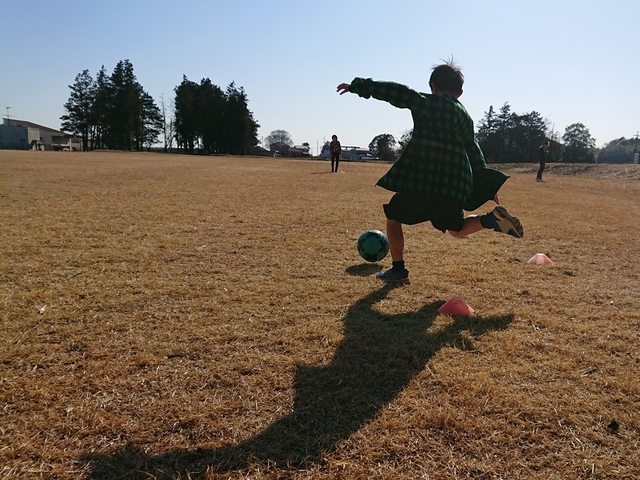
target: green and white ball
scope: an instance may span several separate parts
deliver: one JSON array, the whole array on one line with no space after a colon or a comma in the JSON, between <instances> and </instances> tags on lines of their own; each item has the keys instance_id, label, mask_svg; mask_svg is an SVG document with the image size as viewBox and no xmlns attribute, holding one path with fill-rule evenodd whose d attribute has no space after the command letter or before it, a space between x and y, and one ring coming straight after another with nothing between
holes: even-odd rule
<instances>
[{"instance_id":1,"label":"green and white ball","mask_svg":"<svg viewBox=\"0 0 640 480\"><path fill-rule=\"evenodd\" d=\"M385 258L389 251L389 243L386 235L382 232L378 230L368 230L361 235L358 240L357 245L358 252L363 259L370 262L376 262Z\"/></svg>"}]
</instances>

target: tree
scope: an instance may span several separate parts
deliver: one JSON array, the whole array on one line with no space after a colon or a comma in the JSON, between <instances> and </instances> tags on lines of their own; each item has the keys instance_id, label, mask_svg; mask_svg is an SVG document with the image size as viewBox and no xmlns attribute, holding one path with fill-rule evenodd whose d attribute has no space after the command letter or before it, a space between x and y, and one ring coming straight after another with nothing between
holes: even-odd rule
<instances>
[{"instance_id":1,"label":"tree","mask_svg":"<svg viewBox=\"0 0 640 480\"><path fill-rule=\"evenodd\" d=\"M184 77L182 83L175 88L175 120L176 138L179 148L183 148L188 153L193 153L196 147L201 148L204 153L209 154L213 153L244 154L257 145L257 133L258 125L248 107L247 95L242 87L238 87L232 82L224 92L207 78L197 84Z\"/></svg>"},{"instance_id":2,"label":"tree","mask_svg":"<svg viewBox=\"0 0 640 480\"><path fill-rule=\"evenodd\" d=\"M142 105L142 115L138 119L136 133L136 149L140 150L144 147L149 148L158 141L158 137L163 130L163 122L162 113L155 103L152 97L141 89L140 98Z\"/></svg>"},{"instance_id":3,"label":"tree","mask_svg":"<svg viewBox=\"0 0 640 480\"><path fill-rule=\"evenodd\" d=\"M92 113L92 144L91 148L105 148L105 139L109 134L109 120L111 116L111 112L112 106L111 101L112 89L111 80L103 64L96 77Z\"/></svg>"},{"instance_id":4,"label":"tree","mask_svg":"<svg viewBox=\"0 0 640 480\"><path fill-rule=\"evenodd\" d=\"M562 161L568 163L595 163L595 155L596 149L595 144L595 140L591 135L588 129L581 123L575 123L566 127L562 139L564 143L564 149Z\"/></svg>"},{"instance_id":5,"label":"tree","mask_svg":"<svg viewBox=\"0 0 640 480\"><path fill-rule=\"evenodd\" d=\"M111 103L112 107L109 112L108 122L110 127L107 139L107 143L111 149L133 150L133 133L135 125L135 119L139 107L137 83L133 70L133 65L127 60L117 63L111 75Z\"/></svg>"},{"instance_id":6,"label":"tree","mask_svg":"<svg viewBox=\"0 0 640 480\"><path fill-rule=\"evenodd\" d=\"M243 87L237 87L233 81L227 88L225 93L226 99L226 108L224 114L225 136L226 143L225 153L234 154L245 154L257 145L257 131L259 126L255 121L252 113L248 108L248 99Z\"/></svg>"},{"instance_id":7,"label":"tree","mask_svg":"<svg viewBox=\"0 0 640 480\"><path fill-rule=\"evenodd\" d=\"M405 130L402 134L401 138L398 141L398 149L396 153L399 156L403 153L412 137L413 131L413 129L408 129L410 130Z\"/></svg>"},{"instance_id":8,"label":"tree","mask_svg":"<svg viewBox=\"0 0 640 480\"><path fill-rule=\"evenodd\" d=\"M497 120L496 132L497 136L497 146L496 156L499 162L511 162L513 159L513 140L512 136L513 126L513 114L509 103L505 102L501 108L496 118Z\"/></svg>"},{"instance_id":9,"label":"tree","mask_svg":"<svg viewBox=\"0 0 640 480\"><path fill-rule=\"evenodd\" d=\"M481 141L487 140L489 138L496 132L496 115L492 105L490 106L488 111L484 112L484 116L478 124L477 135L478 140Z\"/></svg>"},{"instance_id":10,"label":"tree","mask_svg":"<svg viewBox=\"0 0 640 480\"><path fill-rule=\"evenodd\" d=\"M221 88L213 84L209 78L202 80L197 89L196 97L197 99L196 107L197 131L201 136L203 149L205 154L220 153L226 150L226 144L230 141L226 136L226 131L225 120L227 105L227 100L224 93Z\"/></svg>"},{"instance_id":11,"label":"tree","mask_svg":"<svg viewBox=\"0 0 640 480\"><path fill-rule=\"evenodd\" d=\"M397 154L395 149L396 141L392 134L379 134L369 143L369 149L372 155L382 160L392 162L397 159Z\"/></svg>"},{"instance_id":12,"label":"tree","mask_svg":"<svg viewBox=\"0 0 640 480\"><path fill-rule=\"evenodd\" d=\"M174 138L175 134L175 126L173 118L173 115L171 115L170 107L165 104L164 95L161 95L160 105L160 109L162 124L163 143L163 147L165 152L172 151Z\"/></svg>"},{"instance_id":13,"label":"tree","mask_svg":"<svg viewBox=\"0 0 640 480\"><path fill-rule=\"evenodd\" d=\"M64 108L67 113L59 117L62 121L61 125L61 129L81 136L83 148L86 151L89 147L89 137L92 124L92 111L95 94L95 86L94 81L86 68L82 73L78 74L75 78L74 84L69 86L71 92L69 100L64 104Z\"/></svg>"},{"instance_id":14,"label":"tree","mask_svg":"<svg viewBox=\"0 0 640 480\"><path fill-rule=\"evenodd\" d=\"M269 148L272 144L279 143L283 143L292 146L294 143L290 135L287 131L283 130L273 130L265 139L265 144L269 145Z\"/></svg>"},{"instance_id":15,"label":"tree","mask_svg":"<svg viewBox=\"0 0 640 480\"><path fill-rule=\"evenodd\" d=\"M603 148L599 152L597 158L597 163L633 163L634 152L637 151L637 139L628 139L622 136L621 138L613 140L605 144Z\"/></svg>"},{"instance_id":16,"label":"tree","mask_svg":"<svg viewBox=\"0 0 640 480\"><path fill-rule=\"evenodd\" d=\"M193 153L198 140L198 134L199 116L198 109L199 91L198 84L189 80L183 75L183 81L174 89L175 95L175 118L176 132L178 147L183 149L188 153Z\"/></svg>"},{"instance_id":17,"label":"tree","mask_svg":"<svg viewBox=\"0 0 640 480\"><path fill-rule=\"evenodd\" d=\"M330 156L330 141L325 141L321 149L320 156L324 158L329 158Z\"/></svg>"},{"instance_id":18,"label":"tree","mask_svg":"<svg viewBox=\"0 0 640 480\"><path fill-rule=\"evenodd\" d=\"M545 121L537 111L532 112L520 115L514 114L512 117L512 139L515 150L513 154L512 160L516 162L533 162L537 161L538 149L540 145L546 138L547 125Z\"/></svg>"},{"instance_id":19,"label":"tree","mask_svg":"<svg viewBox=\"0 0 640 480\"><path fill-rule=\"evenodd\" d=\"M74 85L70 86L72 93L70 99L64 106L67 113L61 117L64 128L82 136L84 149L107 146L114 149L141 150L154 144L163 128L163 116L153 99L137 81L133 72L133 66L129 60L119 61L110 77L108 76L103 65L94 82L86 69L76 76Z\"/></svg>"},{"instance_id":20,"label":"tree","mask_svg":"<svg viewBox=\"0 0 640 480\"><path fill-rule=\"evenodd\" d=\"M511 106L506 102L496 115L492 105L479 124L477 137L486 159L490 162L535 162L537 157L537 149L542 141L546 138L547 122L537 111L523 114L517 114L511 111Z\"/></svg>"}]
</instances>

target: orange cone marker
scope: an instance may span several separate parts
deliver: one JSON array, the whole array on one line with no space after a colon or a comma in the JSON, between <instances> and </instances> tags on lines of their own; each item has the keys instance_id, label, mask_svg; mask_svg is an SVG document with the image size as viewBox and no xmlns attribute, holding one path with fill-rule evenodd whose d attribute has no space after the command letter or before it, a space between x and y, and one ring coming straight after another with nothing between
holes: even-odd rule
<instances>
[{"instance_id":1,"label":"orange cone marker","mask_svg":"<svg viewBox=\"0 0 640 480\"><path fill-rule=\"evenodd\" d=\"M475 312L464 300L459 297L454 297L448 301L438 309L438 313L446 315L455 316L475 316Z\"/></svg>"}]
</instances>

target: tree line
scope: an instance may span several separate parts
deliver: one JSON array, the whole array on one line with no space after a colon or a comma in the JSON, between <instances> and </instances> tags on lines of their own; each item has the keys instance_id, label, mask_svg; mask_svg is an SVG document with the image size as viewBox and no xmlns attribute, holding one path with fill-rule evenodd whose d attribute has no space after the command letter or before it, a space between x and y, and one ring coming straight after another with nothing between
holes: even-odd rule
<instances>
[{"instance_id":1,"label":"tree line","mask_svg":"<svg viewBox=\"0 0 640 480\"><path fill-rule=\"evenodd\" d=\"M587 127L581 123L575 123L566 127L564 133L560 138L559 133L549 128L548 123L537 111L521 114L513 112L510 104L506 101L497 113L491 105L478 125L477 134L478 141L488 162L493 163L524 163L537 162L539 146L546 140L550 141L549 161L572 163L594 163L596 159L596 151L595 140L591 135Z\"/></svg>"},{"instance_id":2,"label":"tree line","mask_svg":"<svg viewBox=\"0 0 640 480\"><path fill-rule=\"evenodd\" d=\"M581 123L569 125L562 136L549 127L549 123L537 111L521 114L513 113L510 105L507 101L497 113L491 105L478 124L476 135L487 163L537 163L539 148L546 139L550 142L550 155L546 161L576 163L595 163L597 152L595 142L588 129ZM412 130L406 130L397 141L394 136L387 133L376 135L371 141L368 146L371 155L382 160L392 162L399 158L411 138ZM624 146L628 150L629 142L622 139L615 143L618 150ZM626 159L631 162L631 156L627 155ZM328 148L327 141L324 148ZM607 147L600 152L606 151Z\"/></svg>"},{"instance_id":3,"label":"tree line","mask_svg":"<svg viewBox=\"0 0 640 480\"><path fill-rule=\"evenodd\" d=\"M134 74L133 65L127 60L118 62L110 76L103 65L94 79L86 69L75 77L74 84L69 86L71 93L68 101L64 105L65 114L61 116L61 128L65 131L72 132L82 138L83 149L106 148L129 150L140 150L155 143L162 128L162 117L159 109L152 98L138 82Z\"/></svg>"},{"instance_id":4,"label":"tree line","mask_svg":"<svg viewBox=\"0 0 640 480\"><path fill-rule=\"evenodd\" d=\"M110 76L103 65L94 79L87 70L83 70L69 87L71 91L69 99L64 105L65 114L61 116L61 129L80 136L85 150L104 148L139 151L157 144L160 135L164 135L164 149L171 149L175 140L180 149L188 153L201 152L206 153L245 154L256 145L258 124L249 110L246 92L232 82L224 91L206 78L198 84L183 77L183 81L174 90L173 115L168 115L163 99L160 109L136 79L133 66L129 60L119 61Z\"/></svg>"},{"instance_id":5,"label":"tree line","mask_svg":"<svg viewBox=\"0 0 640 480\"><path fill-rule=\"evenodd\" d=\"M513 112L510 104L506 101L497 113L491 105L478 124L476 136L488 163L537 163L539 149L543 142L548 140L550 144L549 155L547 161L555 162L576 163L632 163L639 146L638 134L633 139L619 138L608 143L601 149L596 148L595 141L587 127L581 123L575 123L566 127L562 135L549 126L549 121L545 119L536 111L520 114ZM369 145L371 154L382 160L395 161L403 151L411 137L412 131L407 130L398 141L390 134L380 134L373 138Z\"/></svg>"},{"instance_id":6,"label":"tree line","mask_svg":"<svg viewBox=\"0 0 640 480\"><path fill-rule=\"evenodd\" d=\"M634 153L638 151L638 134L635 139L618 138L607 143L600 149L596 149L595 140L585 125L578 122L567 126L562 135L549 127L549 123L537 111L521 114L514 113L509 103L505 102L497 113L491 105L478 125L477 138L488 162L502 163L537 162L538 149L545 140L550 141L549 161L569 163L633 163Z\"/></svg>"},{"instance_id":7,"label":"tree line","mask_svg":"<svg viewBox=\"0 0 640 480\"><path fill-rule=\"evenodd\" d=\"M60 117L62 130L81 136L84 149L104 148L139 151L157 145L162 134L165 150L171 149L175 141L180 150L189 153L247 154L258 144L257 131L259 126L248 107L248 99L244 88L231 83L224 90L206 78L197 83L184 76L182 82L174 88L175 97L169 114L162 98L161 109L135 78L133 65L128 59L118 62L110 76L103 65L94 79L87 70L83 70L69 87L71 91L69 99L64 105L65 114ZM633 139L620 138L610 142L598 151L587 127L581 123L575 123L566 127L563 136L549 127L549 122L536 111L520 114L513 112L510 104L506 101L497 112L491 105L478 124L477 137L488 163L536 163L539 146L547 139L550 143L549 161L573 163L630 163L638 149L638 135ZM371 155L392 162L397 159L410 139L412 131L408 129L398 141L390 134L379 134L368 144Z\"/></svg>"},{"instance_id":8,"label":"tree line","mask_svg":"<svg viewBox=\"0 0 640 480\"><path fill-rule=\"evenodd\" d=\"M184 75L182 83L175 88L175 137L180 148L188 153L193 153L197 149L206 154L218 153L229 154L246 154L258 144L257 131L259 127L248 107L247 95L242 87L237 87L234 82L228 85L225 91L213 84L209 78L203 79L199 84L189 80Z\"/></svg>"}]
</instances>

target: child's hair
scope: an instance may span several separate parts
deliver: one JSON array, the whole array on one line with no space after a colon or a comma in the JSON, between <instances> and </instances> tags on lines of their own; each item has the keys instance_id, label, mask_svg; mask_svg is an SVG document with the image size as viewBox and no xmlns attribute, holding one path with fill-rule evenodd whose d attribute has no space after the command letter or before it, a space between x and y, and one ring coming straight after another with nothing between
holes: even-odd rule
<instances>
[{"instance_id":1,"label":"child's hair","mask_svg":"<svg viewBox=\"0 0 640 480\"><path fill-rule=\"evenodd\" d=\"M332 139L338 140L337 139L337 135L333 134L335 135L332 135Z\"/></svg>"},{"instance_id":2,"label":"child's hair","mask_svg":"<svg viewBox=\"0 0 640 480\"><path fill-rule=\"evenodd\" d=\"M441 91L456 94L462 93L462 88L464 81L464 76L460 68L455 64L453 60L449 60L442 64L434 67L429 82L429 84Z\"/></svg>"}]
</instances>

